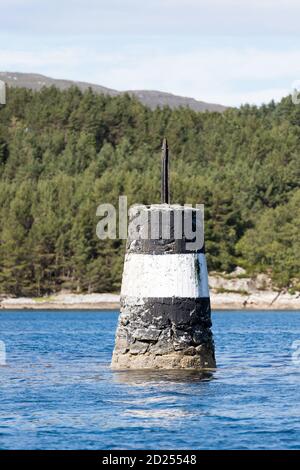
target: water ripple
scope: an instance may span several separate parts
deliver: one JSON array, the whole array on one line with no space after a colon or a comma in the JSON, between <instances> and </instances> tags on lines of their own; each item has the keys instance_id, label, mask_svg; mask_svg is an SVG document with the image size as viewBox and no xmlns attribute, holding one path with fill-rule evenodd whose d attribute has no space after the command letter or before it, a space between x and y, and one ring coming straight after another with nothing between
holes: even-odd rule
<instances>
[{"instance_id":1,"label":"water ripple","mask_svg":"<svg viewBox=\"0 0 300 470\"><path fill-rule=\"evenodd\" d=\"M112 372L109 367L117 318L116 312L77 312L0 312L0 340L5 341L7 352L7 365L0 367L0 449L45 449L139 449L177 449L260 449L269 448L300 449L300 366L292 361L292 343L300 338L300 312L214 312L213 321L218 367L215 372L203 373L188 371L140 371Z\"/></svg>"}]
</instances>

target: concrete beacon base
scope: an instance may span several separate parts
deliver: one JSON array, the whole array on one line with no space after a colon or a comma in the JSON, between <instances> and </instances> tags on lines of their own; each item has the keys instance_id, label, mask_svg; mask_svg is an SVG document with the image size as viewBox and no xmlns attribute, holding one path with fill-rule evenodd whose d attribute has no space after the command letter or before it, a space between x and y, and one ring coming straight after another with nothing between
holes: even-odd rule
<instances>
[{"instance_id":1,"label":"concrete beacon base","mask_svg":"<svg viewBox=\"0 0 300 470\"><path fill-rule=\"evenodd\" d=\"M149 223L140 226L138 232L128 238L121 292L121 311L116 336L115 347L111 364L113 369L210 369L216 367L213 339L211 329L211 315L206 262L203 248L189 250L188 240L183 237L176 239L174 233L175 212L183 212L183 206L162 204L149 206L135 206L130 210L129 223L143 213ZM156 217L150 220L154 210L171 215L170 237L154 239L145 237L145 230L150 230L154 220L163 220ZM195 214L197 209L191 209Z\"/></svg>"}]
</instances>

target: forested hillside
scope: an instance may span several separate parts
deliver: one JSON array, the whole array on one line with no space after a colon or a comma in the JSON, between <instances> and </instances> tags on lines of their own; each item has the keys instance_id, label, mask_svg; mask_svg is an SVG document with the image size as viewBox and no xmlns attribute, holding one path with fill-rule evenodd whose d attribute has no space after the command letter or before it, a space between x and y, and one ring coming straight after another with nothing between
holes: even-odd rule
<instances>
[{"instance_id":1,"label":"forested hillside","mask_svg":"<svg viewBox=\"0 0 300 470\"><path fill-rule=\"evenodd\" d=\"M160 147L163 136L167 136L171 151L171 201L179 203L205 203L206 245L210 270L230 271L237 265L245 267L248 273L269 272L277 284L282 286L297 285L300 271L300 106L293 105L289 97L278 103L258 108L246 106L240 109L229 109L222 113L197 113L189 109L149 109L127 95L114 97L94 94L91 90L83 93L75 87L62 92L53 87L36 92L24 89L8 89L7 105L0 110L0 293L38 296L65 288L83 292L118 291L120 284L124 251L123 241L99 241L96 235L96 208L100 203L109 202L117 205L119 195L128 195L129 204L160 202Z\"/></svg>"}]
</instances>

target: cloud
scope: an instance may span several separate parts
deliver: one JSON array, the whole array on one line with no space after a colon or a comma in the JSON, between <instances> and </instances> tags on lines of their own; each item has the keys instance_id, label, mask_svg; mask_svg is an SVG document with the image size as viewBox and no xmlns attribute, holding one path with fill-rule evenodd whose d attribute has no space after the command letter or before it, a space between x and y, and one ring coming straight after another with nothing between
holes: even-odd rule
<instances>
[{"instance_id":1,"label":"cloud","mask_svg":"<svg viewBox=\"0 0 300 470\"><path fill-rule=\"evenodd\" d=\"M278 99L291 91L293 81L300 78L300 50L287 50L275 51L266 49L222 47L201 47L185 52L170 51L154 46L141 45L133 49L129 47L119 51L100 51L95 48L75 47L42 50L33 52L4 50L0 51L0 62L6 70L38 72L59 78L67 78L77 80L84 80L120 90L137 89L156 89L186 96L191 96L197 99L231 105L238 105L245 102L256 103L269 102L272 98Z\"/></svg>"},{"instance_id":2,"label":"cloud","mask_svg":"<svg viewBox=\"0 0 300 470\"><path fill-rule=\"evenodd\" d=\"M10 51L12 50L0 50L0 62L2 65L3 69L16 71L25 69L31 72L34 68L43 67L51 67L58 68L62 66L71 66L78 65L82 54L78 55L78 49L61 48L60 50L55 49L53 50L49 50L45 53L41 51L37 52L24 50Z\"/></svg>"},{"instance_id":3,"label":"cloud","mask_svg":"<svg viewBox=\"0 0 300 470\"><path fill-rule=\"evenodd\" d=\"M72 34L79 36L98 33L113 34L153 34L164 35L169 34L230 35L249 34L298 34L299 26L300 3L295 0L254 0L245 2L236 0L153 0L146 2L134 0L55 0L44 2L37 0L1 0L1 29L6 32L13 31L23 34L58 34L65 36Z\"/></svg>"},{"instance_id":4,"label":"cloud","mask_svg":"<svg viewBox=\"0 0 300 470\"><path fill-rule=\"evenodd\" d=\"M260 105L264 103L266 104L272 101L279 101L282 97L286 96L292 92L292 87L288 86L285 88L266 88L261 90L251 91L253 92L245 91L242 92L238 91L233 91L230 95L230 100L234 103L239 105L246 104L251 104ZM225 99L223 95L224 100L220 102L225 103ZM222 100L222 95L220 95L220 99Z\"/></svg>"},{"instance_id":5,"label":"cloud","mask_svg":"<svg viewBox=\"0 0 300 470\"><path fill-rule=\"evenodd\" d=\"M55 0L44 2L37 0L0 0L1 29L0 36L0 66L1 70L44 73L49 76L94 82L114 89L157 89L208 101L232 105L237 105L243 102L259 103L281 96L290 90L292 81L300 79L300 52L298 31L300 0L253 0L244 3L239 0L153 0L146 2L134 0ZM287 32L295 36L288 39Z\"/></svg>"},{"instance_id":6,"label":"cloud","mask_svg":"<svg viewBox=\"0 0 300 470\"><path fill-rule=\"evenodd\" d=\"M283 51L258 50L251 48L238 49L230 48L200 48L186 53L170 53L160 50L153 50L146 53L127 52L127 54L105 56L95 53L93 60L95 68L89 77L101 84L118 89L158 89L207 101L218 102L229 105L238 105L245 102L256 103L269 102L272 98L277 99L290 92L294 80L300 77L300 51Z\"/></svg>"}]
</instances>

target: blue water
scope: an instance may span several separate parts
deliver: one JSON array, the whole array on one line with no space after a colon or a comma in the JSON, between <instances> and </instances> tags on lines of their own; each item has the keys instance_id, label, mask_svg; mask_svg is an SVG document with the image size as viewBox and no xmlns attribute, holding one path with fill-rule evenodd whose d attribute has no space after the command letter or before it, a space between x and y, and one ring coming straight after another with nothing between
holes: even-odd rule
<instances>
[{"instance_id":1,"label":"blue water","mask_svg":"<svg viewBox=\"0 0 300 470\"><path fill-rule=\"evenodd\" d=\"M214 312L213 322L218 368L214 374L204 376L199 373L172 372L112 372L109 367L114 341L114 335L118 312L25 312L0 312L0 340L5 342L7 350L7 365L0 367L0 449L258 449L300 449L300 357L292 342L300 340L300 312Z\"/></svg>"}]
</instances>

